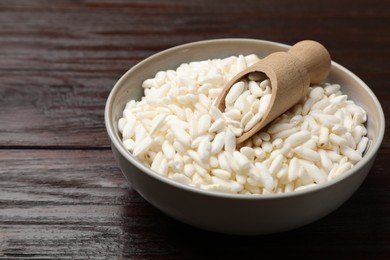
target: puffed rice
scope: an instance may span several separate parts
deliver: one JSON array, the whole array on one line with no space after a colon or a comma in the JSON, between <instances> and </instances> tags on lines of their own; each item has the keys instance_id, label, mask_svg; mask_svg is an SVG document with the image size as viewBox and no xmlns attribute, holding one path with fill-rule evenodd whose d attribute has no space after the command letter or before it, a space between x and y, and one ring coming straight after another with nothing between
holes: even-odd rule
<instances>
[{"instance_id":1,"label":"puffed rice","mask_svg":"<svg viewBox=\"0 0 390 260\"><path fill-rule=\"evenodd\" d=\"M225 84L239 72L259 60L256 55L252 54L182 64L175 70L160 71L152 78L145 80L142 84L145 94L140 101L131 100L125 106L122 117L118 121L118 129L121 135L124 147L135 157L155 172L180 183L206 190L242 194L267 194L297 191L317 185L342 176L360 160L370 143L364 123L368 120L366 112L342 93L341 85L326 83L320 86L312 86L304 99L242 144L236 144L236 137L252 128L264 115L270 104L272 89L271 82L262 73L254 72L234 84L225 98L226 110L221 112L213 104Z\"/></svg>"}]
</instances>

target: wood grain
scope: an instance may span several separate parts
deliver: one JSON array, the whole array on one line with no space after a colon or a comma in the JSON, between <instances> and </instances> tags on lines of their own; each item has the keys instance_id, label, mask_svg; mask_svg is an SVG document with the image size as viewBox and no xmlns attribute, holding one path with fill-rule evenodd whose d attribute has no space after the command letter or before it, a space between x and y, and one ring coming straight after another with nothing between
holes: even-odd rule
<instances>
[{"instance_id":1,"label":"wood grain","mask_svg":"<svg viewBox=\"0 0 390 260\"><path fill-rule=\"evenodd\" d=\"M252 257L275 257L283 253L302 258L317 258L390 259L390 181L388 172L390 167L390 136L389 132L390 96L388 75L390 75L390 1L378 0L318 1L206 0L190 1L168 0L79 0L1 0L0 5L0 259L124 259L182 259ZM365 182L353 197L333 213L319 221L294 231L271 235L247 237L222 235L199 230L173 220L150 205L126 182L113 158L104 125L104 105L111 88L123 73L143 59L155 53L180 44L199 40L229 37L255 38L291 44L304 39L318 40L328 48L334 60L352 71L369 85L381 103L386 115L386 134L375 164Z\"/></svg>"},{"instance_id":2,"label":"wood grain","mask_svg":"<svg viewBox=\"0 0 390 260\"><path fill-rule=\"evenodd\" d=\"M104 124L104 108L107 97L116 80L108 73L95 74L86 72L27 71L23 73L8 73L1 78L4 85L0 88L0 95L2 99L0 105L1 112L0 117L0 144L7 147L45 147L49 146L64 147L105 147L109 146Z\"/></svg>"}]
</instances>

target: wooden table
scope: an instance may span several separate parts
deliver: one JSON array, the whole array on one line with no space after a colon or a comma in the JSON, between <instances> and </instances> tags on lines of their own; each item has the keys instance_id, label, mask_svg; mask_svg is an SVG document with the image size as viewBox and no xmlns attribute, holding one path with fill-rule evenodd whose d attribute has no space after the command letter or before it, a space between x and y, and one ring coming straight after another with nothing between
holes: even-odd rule
<instances>
[{"instance_id":1,"label":"wooden table","mask_svg":"<svg viewBox=\"0 0 390 260\"><path fill-rule=\"evenodd\" d=\"M374 166L364 183L352 198L333 213L319 221L294 231L264 236L243 237L215 234L193 228L168 217L150 205L131 188L122 175L113 157L104 124L103 112L106 98L117 79L127 70L141 60L157 52L182 43L213 38L238 37L263 39L291 44L303 39L312 39L322 42L331 52L333 59L357 74L370 86L379 99L386 114L390 113L390 2L385 0L323 1L267 1L253 0L232 1L226 0L214 1L144 0L134 1L84 0L80 1L64 0L1 0L0 5L0 259L106 258L161 259L215 257L239 257L246 254L259 257L285 255L295 256L365 258L378 259L390 257L390 134L386 135Z\"/></svg>"}]
</instances>

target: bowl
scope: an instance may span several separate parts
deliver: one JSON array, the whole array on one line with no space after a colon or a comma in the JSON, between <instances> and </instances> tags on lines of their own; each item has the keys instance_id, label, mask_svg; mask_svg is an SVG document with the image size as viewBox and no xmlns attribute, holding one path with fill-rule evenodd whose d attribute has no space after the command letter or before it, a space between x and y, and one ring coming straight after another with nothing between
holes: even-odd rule
<instances>
[{"instance_id":1,"label":"bowl","mask_svg":"<svg viewBox=\"0 0 390 260\"><path fill-rule=\"evenodd\" d=\"M345 202L357 190L368 174L373 164L384 135L385 124L383 111L379 102L368 86L354 74L337 63L332 62L331 73L326 81L340 84L343 90L349 97L366 110L368 115L367 130L371 142L362 160L358 163L342 177L314 187L288 193L264 195L252 195L228 194L202 190L179 183L157 174L134 158L125 148L120 139L117 123L122 114L125 105L130 99L140 100L143 94L142 82L146 79L154 77L158 71L178 68L181 63L216 58L223 58L233 55L256 53L260 58L276 51L286 51L290 46L274 42L251 39L217 39L190 43L171 48L153 55L137 64L124 74L115 85L109 95L105 109L105 122L114 155L124 175L134 189L148 202L166 214L180 221L202 229L225 234L254 235L275 233L294 229L311 223L329 214Z\"/></svg>"}]
</instances>

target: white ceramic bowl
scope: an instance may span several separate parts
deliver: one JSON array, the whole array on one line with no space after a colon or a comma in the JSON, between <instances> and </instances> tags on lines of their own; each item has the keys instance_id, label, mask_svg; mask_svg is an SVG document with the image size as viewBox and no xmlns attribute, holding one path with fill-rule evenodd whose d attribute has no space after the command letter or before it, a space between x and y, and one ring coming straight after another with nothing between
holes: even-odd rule
<instances>
[{"instance_id":1,"label":"white ceramic bowl","mask_svg":"<svg viewBox=\"0 0 390 260\"><path fill-rule=\"evenodd\" d=\"M121 116L126 102L132 99L139 100L143 94L141 84L145 79L153 77L158 71L176 68L182 63L213 58L223 58L233 55L256 53L260 58L276 51L286 50L289 46L267 41L247 39L219 39L190 43L175 47L156 54L140 62L124 74L112 89L107 101L105 111L105 120L107 131L112 143L112 149L116 159L123 173L136 191L151 204L172 217L193 226L212 231L231 234L264 234L284 231L296 228L320 219L334 210L347 200L358 188L369 172L381 143L384 135L384 115L379 102L368 86L352 73L337 63L332 62L332 70L326 82L339 83L342 87L342 91L367 111L368 115L367 129L368 135L372 142L362 160L358 163L342 177L314 187L290 193L270 195L233 195L201 190L178 183L157 174L137 161L132 155L127 152L121 141L117 126L117 121Z\"/></svg>"}]
</instances>

